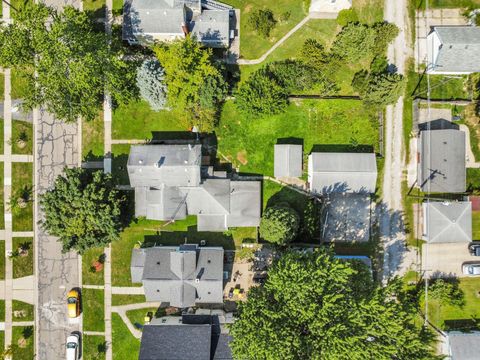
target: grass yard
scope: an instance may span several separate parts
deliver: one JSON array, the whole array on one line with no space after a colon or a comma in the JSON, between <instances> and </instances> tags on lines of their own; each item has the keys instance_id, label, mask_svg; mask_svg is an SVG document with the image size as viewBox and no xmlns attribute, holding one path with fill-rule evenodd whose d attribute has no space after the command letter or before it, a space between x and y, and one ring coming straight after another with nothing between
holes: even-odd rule
<instances>
[{"instance_id":1,"label":"grass yard","mask_svg":"<svg viewBox=\"0 0 480 360\"><path fill-rule=\"evenodd\" d=\"M92 285L104 285L104 274L103 265L101 271L96 271L93 265L97 261L101 263L103 262L102 256L104 253L103 248L91 248L83 254L82 259L82 278L83 284Z\"/></svg>"},{"instance_id":2,"label":"grass yard","mask_svg":"<svg viewBox=\"0 0 480 360\"><path fill-rule=\"evenodd\" d=\"M378 122L376 115L366 110L360 101L352 100L307 100L290 104L285 113L253 119L249 118L237 111L235 105L230 101L225 104L222 114L222 118L217 131L218 143L218 154L229 161L243 173L255 173L273 176L273 159L274 145L279 139L295 140L303 143L305 161L313 148L324 151L367 150L373 148L378 151ZM352 144L359 144L354 150Z\"/></svg>"},{"instance_id":3,"label":"grass yard","mask_svg":"<svg viewBox=\"0 0 480 360\"><path fill-rule=\"evenodd\" d=\"M405 147L406 155L406 159L409 159L409 153L410 149L409 147L410 139L412 135L413 121L413 99L412 95L417 85L418 79L418 75L415 71L414 59L409 59L407 63L407 67L406 78L407 81L404 99L403 116L403 132Z\"/></svg>"},{"instance_id":4,"label":"grass yard","mask_svg":"<svg viewBox=\"0 0 480 360\"><path fill-rule=\"evenodd\" d=\"M105 14L105 10L106 2L105 0L83 0L83 11L88 12L91 17L94 18L104 18Z\"/></svg>"},{"instance_id":5,"label":"grass yard","mask_svg":"<svg viewBox=\"0 0 480 360\"><path fill-rule=\"evenodd\" d=\"M461 278L459 286L462 291L463 289L465 300L465 305L462 307L454 306L446 304L441 304L438 300L430 298L428 306L429 316L429 320L436 326L444 330L467 330L472 327L472 326L480 316L480 299L479 295L480 291L480 278ZM421 304L422 308L425 306Z\"/></svg>"},{"instance_id":6,"label":"grass yard","mask_svg":"<svg viewBox=\"0 0 480 360\"><path fill-rule=\"evenodd\" d=\"M4 167L4 163L0 161L0 214L4 214ZM0 216L0 229L4 229L4 216ZM0 241L2 244L3 242L4 241Z\"/></svg>"},{"instance_id":7,"label":"grass yard","mask_svg":"<svg viewBox=\"0 0 480 360\"><path fill-rule=\"evenodd\" d=\"M95 160L99 161L103 160L104 152L104 129L103 112L101 112L98 117L91 121L82 120L82 157L86 160Z\"/></svg>"},{"instance_id":8,"label":"grass yard","mask_svg":"<svg viewBox=\"0 0 480 360\"><path fill-rule=\"evenodd\" d=\"M121 15L123 12L123 0L113 0L113 9L112 7L113 15L116 16Z\"/></svg>"},{"instance_id":9,"label":"grass yard","mask_svg":"<svg viewBox=\"0 0 480 360\"><path fill-rule=\"evenodd\" d=\"M32 123L27 122L19 120L12 120L12 141L11 139L12 147L12 154L22 154L33 155L33 127Z\"/></svg>"},{"instance_id":10,"label":"grass yard","mask_svg":"<svg viewBox=\"0 0 480 360\"><path fill-rule=\"evenodd\" d=\"M20 193L23 191L32 191L33 187L33 174L32 176L33 166L31 163L12 163L12 194ZM18 209L18 212L13 214L13 231L33 231L33 202L30 200L25 208Z\"/></svg>"},{"instance_id":11,"label":"grass yard","mask_svg":"<svg viewBox=\"0 0 480 360\"><path fill-rule=\"evenodd\" d=\"M464 76L430 75L430 82L431 94L430 98L433 100L450 100L463 99L468 100L470 99L470 95L468 91L468 77ZM427 98L427 76L422 74L416 74L416 83L414 92L406 95L415 95L416 97ZM412 74L412 82L414 78Z\"/></svg>"},{"instance_id":12,"label":"grass yard","mask_svg":"<svg viewBox=\"0 0 480 360\"><path fill-rule=\"evenodd\" d=\"M259 57L271 47L308 14L309 1L305 0L251 0L247 1L243 0L224 0L224 2L240 10L240 57L247 59L254 59ZM259 35L249 26L248 22L252 12L262 9L268 9L272 11L277 22L270 34L270 37L267 39ZM282 17L285 20L281 21Z\"/></svg>"},{"instance_id":13,"label":"grass yard","mask_svg":"<svg viewBox=\"0 0 480 360\"><path fill-rule=\"evenodd\" d=\"M21 360L34 359L34 334L35 334L33 326L14 326L13 329L12 339L12 343L18 345L18 348L12 360Z\"/></svg>"},{"instance_id":14,"label":"grass yard","mask_svg":"<svg viewBox=\"0 0 480 360\"><path fill-rule=\"evenodd\" d=\"M128 305L129 304L143 303L147 301L144 295L128 295L116 294L112 294L112 306Z\"/></svg>"},{"instance_id":15,"label":"grass yard","mask_svg":"<svg viewBox=\"0 0 480 360\"><path fill-rule=\"evenodd\" d=\"M21 99L25 97L25 95L29 93L30 91L28 79L22 72L21 70L13 70L12 68L11 73L11 98L14 99Z\"/></svg>"},{"instance_id":16,"label":"grass yard","mask_svg":"<svg viewBox=\"0 0 480 360\"><path fill-rule=\"evenodd\" d=\"M4 134L4 120L0 118L0 140L1 138L0 145L0 154L4 155L4 140L3 142ZM3 101L3 96L1 99L2 103ZM2 175L3 177L3 173L2 171ZM4 115L2 114L1 114L2 116Z\"/></svg>"},{"instance_id":17,"label":"grass yard","mask_svg":"<svg viewBox=\"0 0 480 360\"><path fill-rule=\"evenodd\" d=\"M5 278L5 256L0 256L0 280L4 280ZM0 241L0 252L1 254L5 254L5 241L1 240L3 241Z\"/></svg>"},{"instance_id":18,"label":"grass yard","mask_svg":"<svg viewBox=\"0 0 480 360\"><path fill-rule=\"evenodd\" d=\"M20 301L16 300L12 300L13 321L33 321L34 319L34 306L30 304ZM15 313L18 312L16 317Z\"/></svg>"},{"instance_id":19,"label":"grass yard","mask_svg":"<svg viewBox=\"0 0 480 360\"><path fill-rule=\"evenodd\" d=\"M5 333L2 329L2 331L0 331L0 348L4 349L2 348L4 348L5 340Z\"/></svg>"},{"instance_id":20,"label":"grass yard","mask_svg":"<svg viewBox=\"0 0 480 360\"><path fill-rule=\"evenodd\" d=\"M459 8L476 7L480 7L480 0L429 0L429 8ZM418 8L425 9L426 4L425 0L412 0L416 4Z\"/></svg>"},{"instance_id":21,"label":"grass yard","mask_svg":"<svg viewBox=\"0 0 480 360\"><path fill-rule=\"evenodd\" d=\"M113 357L114 359L131 360L137 360L139 355L140 347L140 340L136 339L130 332L121 318L117 313L112 313L112 345Z\"/></svg>"},{"instance_id":22,"label":"grass yard","mask_svg":"<svg viewBox=\"0 0 480 360\"><path fill-rule=\"evenodd\" d=\"M4 76L3 72L0 72L0 97L2 100L3 102L4 96L4 85L5 81L4 80Z\"/></svg>"},{"instance_id":23,"label":"grass yard","mask_svg":"<svg viewBox=\"0 0 480 360\"><path fill-rule=\"evenodd\" d=\"M356 11L360 22L370 24L383 21L383 16L384 0L353 0L352 6Z\"/></svg>"},{"instance_id":24,"label":"grass yard","mask_svg":"<svg viewBox=\"0 0 480 360\"><path fill-rule=\"evenodd\" d=\"M33 275L34 271L33 261L34 255L33 238L13 238L13 250L18 249L20 252L22 248L26 250L26 255L19 255L13 259L13 278L21 278L21 277Z\"/></svg>"},{"instance_id":25,"label":"grass yard","mask_svg":"<svg viewBox=\"0 0 480 360\"><path fill-rule=\"evenodd\" d=\"M0 300L0 322L6 321L5 320L5 300Z\"/></svg>"},{"instance_id":26,"label":"grass yard","mask_svg":"<svg viewBox=\"0 0 480 360\"><path fill-rule=\"evenodd\" d=\"M152 308L147 308L131 310L126 312L127 316L133 325L136 326L136 324L144 325L144 319L146 315L148 312L152 312L153 316L153 317L157 318L165 315L165 311L163 308L151 307Z\"/></svg>"},{"instance_id":27,"label":"grass yard","mask_svg":"<svg viewBox=\"0 0 480 360\"><path fill-rule=\"evenodd\" d=\"M472 211L472 239L475 241L480 241L480 211Z\"/></svg>"},{"instance_id":28,"label":"grass yard","mask_svg":"<svg viewBox=\"0 0 480 360\"><path fill-rule=\"evenodd\" d=\"M104 336L84 335L83 338L82 359L87 360L104 360L106 351L106 344Z\"/></svg>"},{"instance_id":29,"label":"grass yard","mask_svg":"<svg viewBox=\"0 0 480 360\"><path fill-rule=\"evenodd\" d=\"M104 291L95 289L88 289L84 288L82 291L82 299L83 321L83 329L87 331L104 331L105 326L104 319Z\"/></svg>"}]
</instances>

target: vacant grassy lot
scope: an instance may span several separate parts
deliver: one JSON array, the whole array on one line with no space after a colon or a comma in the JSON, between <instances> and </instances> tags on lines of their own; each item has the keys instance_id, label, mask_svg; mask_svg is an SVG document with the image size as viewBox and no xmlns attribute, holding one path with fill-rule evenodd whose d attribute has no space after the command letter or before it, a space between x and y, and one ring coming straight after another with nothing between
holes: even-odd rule
<instances>
[{"instance_id":1,"label":"vacant grassy lot","mask_svg":"<svg viewBox=\"0 0 480 360\"><path fill-rule=\"evenodd\" d=\"M140 341L134 337L132 335L119 315L115 313L112 313L112 343L113 357L114 359L131 360L137 360L140 349Z\"/></svg>"},{"instance_id":2,"label":"vacant grassy lot","mask_svg":"<svg viewBox=\"0 0 480 360\"><path fill-rule=\"evenodd\" d=\"M104 272L103 268L99 271L95 271L94 263L98 261L103 262L102 256L104 253L103 248L92 248L85 252L82 257L82 278L83 284L94 285L104 285Z\"/></svg>"},{"instance_id":3,"label":"vacant grassy lot","mask_svg":"<svg viewBox=\"0 0 480 360\"><path fill-rule=\"evenodd\" d=\"M12 300L13 321L33 321L34 319L34 306L30 304L20 301L16 300ZM17 317L16 315L15 317L15 312L19 312Z\"/></svg>"},{"instance_id":4,"label":"vacant grassy lot","mask_svg":"<svg viewBox=\"0 0 480 360\"><path fill-rule=\"evenodd\" d=\"M18 345L18 349L15 353L14 360L19 359L17 360L24 359L34 359L34 326L28 326L25 327L21 326L14 326L13 329L12 339L12 343Z\"/></svg>"},{"instance_id":5,"label":"vacant grassy lot","mask_svg":"<svg viewBox=\"0 0 480 360\"><path fill-rule=\"evenodd\" d=\"M126 305L130 304L141 303L146 302L146 299L144 295L129 295L113 294L112 297L112 306Z\"/></svg>"},{"instance_id":6,"label":"vacant grassy lot","mask_svg":"<svg viewBox=\"0 0 480 360\"><path fill-rule=\"evenodd\" d=\"M104 151L104 129L103 112L101 112L98 117L91 121L82 121L82 157L86 160L97 160L99 161L103 159Z\"/></svg>"},{"instance_id":7,"label":"vacant grassy lot","mask_svg":"<svg viewBox=\"0 0 480 360\"><path fill-rule=\"evenodd\" d=\"M273 159L274 145L280 140L295 140L303 143L305 160L315 145L322 145L320 149L324 151L339 151L352 150L352 144L365 145L357 148L358 150L372 147L377 150L378 134L376 115L366 110L360 101L352 100L308 100L290 104L285 113L253 119L249 118L238 112L233 102L227 102L224 107L220 124L217 131L218 141L218 154L230 162L242 172L268 175L273 176Z\"/></svg>"},{"instance_id":8,"label":"vacant grassy lot","mask_svg":"<svg viewBox=\"0 0 480 360\"><path fill-rule=\"evenodd\" d=\"M12 123L12 142L11 140L13 154L22 154L33 155L33 127L32 123L27 122L18 120L13 120Z\"/></svg>"},{"instance_id":9,"label":"vacant grassy lot","mask_svg":"<svg viewBox=\"0 0 480 360\"><path fill-rule=\"evenodd\" d=\"M23 191L32 191L33 187L33 180L32 176L33 166L31 163L12 163L12 194L16 194ZM29 201L25 208L18 209L18 212L13 214L13 231L29 231L33 230L33 201Z\"/></svg>"},{"instance_id":10,"label":"vacant grassy lot","mask_svg":"<svg viewBox=\"0 0 480 360\"><path fill-rule=\"evenodd\" d=\"M16 278L32 275L34 271L33 264L34 253L33 240L32 238L13 238L13 250L18 249L18 251L24 250L27 254L17 256L13 260L13 277Z\"/></svg>"},{"instance_id":11,"label":"vacant grassy lot","mask_svg":"<svg viewBox=\"0 0 480 360\"><path fill-rule=\"evenodd\" d=\"M104 336L83 335L83 353L82 359L87 360L101 360L105 359L106 345Z\"/></svg>"},{"instance_id":12,"label":"vacant grassy lot","mask_svg":"<svg viewBox=\"0 0 480 360\"><path fill-rule=\"evenodd\" d=\"M82 298L83 320L83 329L87 331L104 331L104 290L88 289L83 288L82 293Z\"/></svg>"}]
</instances>

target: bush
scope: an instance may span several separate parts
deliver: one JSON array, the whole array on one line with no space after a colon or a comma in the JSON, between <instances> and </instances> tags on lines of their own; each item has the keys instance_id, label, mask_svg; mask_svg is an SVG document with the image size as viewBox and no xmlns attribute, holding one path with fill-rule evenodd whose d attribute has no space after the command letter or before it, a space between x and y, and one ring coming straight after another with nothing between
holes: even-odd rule
<instances>
[{"instance_id":1,"label":"bush","mask_svg":"<svg viewBox=\"0 0 480 360\"><path fill-rule=\"evenodd\" d=\"M270 9L262 9L253 11L248 20L248 24L251 29L259 33L262 37L267 38L269 37L271 32L275 26L277 21L275 19L273 13Z\"/></svg>"},{"instance_id":2,"label":"bush","mask_svg":"<svg viewBox=\"0 0 480 360\"><path fill-rule=\"evenodd\" d=\"M290 93L293 91L301 91L309 88L316 82L316 73L313 68L299 61L291 60L284 60L270 63L266 66L266 71L275 79L278 84L282 86Z\"/></svg>"},{"instance_id":3,"label":"bush","mask_svg":"<svg viewBox=\"0 0 480 360\"><path fill-rule=\"evenodd\" d=\"M160 62L155 59L149 59L144 61L137 71L136 80L137 86L139 89L140 94L143 99L148 102L153 111L158 111L166 107L167 99L167 87L165 83L164 72L163 68L160 66Z\"/></svg>"},{"instance_id":4,"label":"bush","mask_svg":"<svg viewBox=\"0 0 480 360\"><path fill-rule=\"evenodd\" d=\"M337 36L332 48L332 52L347 61L356 62L366 58L366 57L371 56L374 45L375 47L376 34L375 30L370 26L362 24L354 24L350 23L342 29L342 30Z\"/></svg>"},{"instance_id":5,"label":"bush","mask_svg":"<svg viewBox=\"0 0 480 360\"><path fill-rule=\"evenodd\" d=\"M338 15L336 20L339 25L343 27L350 23L354 23L358 22L358 17L354 9L350 8L351 9L345 9L340 11Z\"/></svg>"},{"instance_id":6,"label":"bush","mask_svg":"<svg viewBox=\"0 0 480 360\"><path fill-rule=\"evenodd\" d=\"M260 236L267 241L275 244L282 245L292 241L297 236L300 220L298 214L291 207L276 205L278 206L273 206L266 209L262 217L260 225Z\"/></svg>"},{"instance_id":7,"label":"bush","mask_svg":"<svg viewBox=\"0 0 480 360\"><path fill-rule=\"evenodd\" d=\"M439 278L434 280L429 287L429 295L430 297L439 301L444 304L447 304L461 307L465 304L464 293L459 287L458 279L443 279Z\"/></svg>"}]
</instances>

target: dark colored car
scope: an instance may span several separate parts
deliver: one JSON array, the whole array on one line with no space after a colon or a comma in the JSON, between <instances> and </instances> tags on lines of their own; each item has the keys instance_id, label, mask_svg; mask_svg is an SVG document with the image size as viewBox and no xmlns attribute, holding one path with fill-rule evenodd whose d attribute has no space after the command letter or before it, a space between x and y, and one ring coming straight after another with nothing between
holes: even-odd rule
<instances>
[{"instance_id":1,"label":"dark colored car","mask_svg":"<svg viewBox=\"0 0 480 360\"><path fill-rule=\"evenodd\" d=\"M473 243L469 245L469 251L472 256L480 256L480 242L476 242L478 243Z\"/></svg>"}]
</instances>

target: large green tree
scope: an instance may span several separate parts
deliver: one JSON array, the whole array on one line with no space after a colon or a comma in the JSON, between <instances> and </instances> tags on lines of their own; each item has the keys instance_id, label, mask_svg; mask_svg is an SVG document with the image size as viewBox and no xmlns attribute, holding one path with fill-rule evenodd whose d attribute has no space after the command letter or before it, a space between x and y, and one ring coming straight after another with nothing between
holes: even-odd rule
<instances>
[{"instance_id":1,"label":"large green tree","mask_svg":"<svg viewBox=\"0 0 480 360\"><path fill-rule=\"evenodd\" d=\"M79 168L67 168L64 175L58 176L55 181L53 188L41 196L40 203L45 214L42 226L52 235L57 236L62 243L64 251L75 250L80 253L92 247L103 247L118 238L122 225L120 216L123 198L115 188L112 176L101 171L92 171Z\"/></svg>"},{"instance_id":2,"label":"large green tree","mask_svg":"<svg viewBox=\"0 0 480 360\"><path fill-rule=\"evenodd\" d=\"M265 240L279 245L283 245L291 241L296 237L298 233L300 220L298 215L295 210L286 205L286 206L277 205L269 207L265 210L260 223L260 236Z\"/></svg>"},{"instance_id":3,"label":"large green tree","mask_svg":"<svg viewBox=\"0 0 480 360\"><path fill-rule=\"evenodd\" d=\"M95 118L102 103L105 89L109 92L116 103L125 103L136 94L134 69L121 59L122 52L110 45L107 37L103 31L98 32L94 31L94 24L85 13L70 6L64 7L61 12L40 3L36 4L28 2L17 14L14 22L0 28L0 63L1 67L21 69L27 80L30 88L24 100L24 106L28 109L39 106L43 106L58 118L74 122L79 116L89 120Z\"/></svg>"},{"instance_id":4,"label":"large green tree","mask_svg":"<svg viewBox=\"0 0 480 360\"><path fill-rule=\"evenodd\" d=\"M401 301L403 295L401 283L394 281L385 287L376 286L371 279L368 271L336 259L328 251L318 250L311 253L289 251L278 259L269 271L268 278L264 286L251 288L246 302L239 304L238 318L231 326L230 334L234 337L231 346L235 359L263 359L357 360L372 359L387 360L396 359L400 360L433 359L429 342L429 334L416 326L414 320L416 313L415 308L408 301Z\"/></svg>"}]
</instances>

